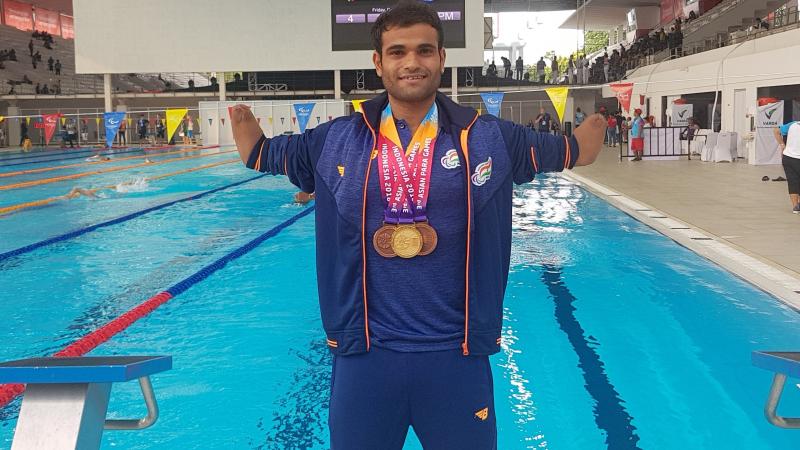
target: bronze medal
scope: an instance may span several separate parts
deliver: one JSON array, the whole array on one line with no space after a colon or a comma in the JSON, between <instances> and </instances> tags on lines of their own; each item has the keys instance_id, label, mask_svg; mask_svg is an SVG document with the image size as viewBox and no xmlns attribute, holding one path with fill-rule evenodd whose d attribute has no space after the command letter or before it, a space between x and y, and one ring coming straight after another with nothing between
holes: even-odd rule
<instances>
[{"instance_id":1,"label":"bronze medal","mask_svg":"<svg viewBox=\"0 0 800 450\"><path fill-rule=\"evenodd\" d=\"M397 256L408 259L417 256L422 248L423 244L422 236L414 225L401 225L396 228L391 241L391 248Z\"/></svg>"},{"instance_id":2,"label":"bronze medal","mask_svg":"<svg viewBox=\"0 0 800 450\"><path fill-rule=\"evenodd\" d=\"M420 256L425 256L431 254L435 249L438 243L438 236L436 230L430 226L428 222L419 222L415 224L422 237L423 245L419 253Z\"/></svg>"},{"instance_id":3,"label":"bronze medal","mask_svg":"<svg viewBox=\"0 0 800 450\"><path fill-rule=\"evenodd\" d=\"M394 225L389 225L384 223L372 237L372 243L375 247L376 252L385 258L393 258L397 256L392 248L392 236L394 236L394 232L398 227Z\"/></svg>"}]
</instances>

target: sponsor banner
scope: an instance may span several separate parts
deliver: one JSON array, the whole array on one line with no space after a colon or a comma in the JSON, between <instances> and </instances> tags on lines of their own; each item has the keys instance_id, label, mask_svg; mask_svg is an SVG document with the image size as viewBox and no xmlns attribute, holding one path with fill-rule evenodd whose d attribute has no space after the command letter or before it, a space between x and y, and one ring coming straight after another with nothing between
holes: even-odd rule
<instances>
[{"instance_id":1,"label":"sponsor banner","mask_svg":"<svg viewBox=\"0 0 800 450\"><path fill-rule=\"evenodd\" d=\"M60 16L61 28L61 34L62 38L67 39L74 39L74 20L72 16L65 15L61 14Z\"/></svg>"},{"instance_id":2,"label":"sponsor banner","mask_svg":"<svg viewBox=\"0 0 800 450\"><path fill-rule=\"evenodd\" d=\"M4 23L9 26L25 31L33 30L33 16L32 7L30 4L22 3L11 0L5 0L3 3L3 7Z\"/></svg>"},{"instance_id":3,"label":"sponsor banner","mask_svg":"<svg viewBox=\"0 0 800 450\"><path fill-rule=\"evenodd\" d=\"M755 156L754 161L750 161L750 164L758 165L781 164L782 156L780 149L774 135L774 128L779 127L784 124L784 101L773 103L758 107L756 122L756 139Z\"/></svg>"},{"instance_id":4,"label":"sponsor banner","mask_svg":"<svg viewBox=\"0 0 800 450\"><path fill-rule=\"evenodd\" d=\"M672 104L672 126L677 127L684 127L689 125L688 119L693 116L693 104Z\"/></svg>"},{"instance_id":5,"label":"sponsor banner","mask_svg":"<svg viewBox=\"0 0 800 450\"><path fill-rule=\"evenodd\" d=\"M500 116L501 107L504 95L504 93L500 92L490 92L488 93L482 93L481 96L483 101L487 108L488 113L495 116L499 118Z\"/></svg>"},{"instance_id":6,"label":"sponsor banner","mask_svg":"<svg viewBox=\"0 0 800 450\"><path fill-rule=\"evenodd\" d=\"M58 12L49 10L43 8L35 7L34 10L34 30L46 32L54 36L61 36L60 15Z\"/></svg>"}]
</instances>

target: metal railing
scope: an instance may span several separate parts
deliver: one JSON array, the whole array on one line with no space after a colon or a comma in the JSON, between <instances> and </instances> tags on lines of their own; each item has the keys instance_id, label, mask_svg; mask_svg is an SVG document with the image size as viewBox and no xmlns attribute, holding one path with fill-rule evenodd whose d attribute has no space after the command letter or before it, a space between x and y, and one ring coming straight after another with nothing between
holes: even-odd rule
<instances>
[{"instance_id":1,"label":"metal railing","mask_svg":"<svg viewBox=\"0 0 800 450\"><path fill-rule=\"evenodd\" d=\"M797 7L779 9L765 22L769 24L769 29L751 27L731 33L721 33L715 38L707 39L702 42L683 44L673 51L667 50L655 51L651 49L644 55L629 62L626 68L628 72L645 66L721 48L795 29L800 27L800 13Z\"/></svg>"},{"instance_id":2,"label":"metal railing","mask_svg":"<svg viewBox=\"0 0 800 450\"><path fill-rule=\"evenodd\" d=\"M659 157L686 157L691 160L693 140L685 140L680 137L682 133L688 127L646 127L642 129L644 141L642 158ZM630 148L632 139L629 135L626 143L620 138L620 152L619 156L620 160L635 157ZM683 142L687 142L686 151L683 148Z\"/></svg>"}]
</instances>

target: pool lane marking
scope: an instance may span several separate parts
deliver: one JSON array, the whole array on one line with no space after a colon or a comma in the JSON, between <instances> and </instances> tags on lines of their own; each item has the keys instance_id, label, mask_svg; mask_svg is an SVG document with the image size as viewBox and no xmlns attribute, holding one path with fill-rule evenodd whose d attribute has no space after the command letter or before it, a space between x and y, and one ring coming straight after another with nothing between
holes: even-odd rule
<instances>
[{"instance_id":1,"label":"pool lane marking","mask_svg":"<svg viewBox=\"0 0 800 450\"><path fill-rule=\"evenodd\" d=\"M5 185L0 185L0 191L29 187L76 179L83 178L89 176L117 172L136 168L161 165L179 161L202 158L236 152L239 150L235 150L222 151L217 153L196 155L174 158L155 162L147 163L143 162L126 166L112 168L92 171L75 174L49 178L16 183Z\"/></svg>"},{"instance_id":2,"label":"pool lane marking","mask_svg":"<svg viewBox=\"0 0 800 450\"><path fill-rule=\"evenodd\" d=\"M10 158L0 159L0 163L7 161L12 161L22 159L28 159L41 158L33 161L9 164L0 164L0 168L7 167L30 164L36 164L46 162L61 161L81 158L85 158L87 154L105 150L110 150L105 153L99 153L102 155L115 155L143 151L154 151L180 147L182 146L174 146L165 145L153 147L113 147L109 149L104 147L98 148L90 147L86 147L72 151L57 153L45 154L33 156L22 156L14 158ZM60 156L58 155L70 155L69 157L44 159L44 157ZM115 151L117 150L126 150L124 151ZM76 155L80 153L83 155Z\"/></svg>"},{"instance_id":3,"label":"pool lane marking","mask_svg":"<svg viewBox=\"0 0 800 450\"><path fill-rule=\"evenodd\" d=\"M555 303L555 316L559 326L566 335L576 354L584 377L586 390L595 401L594 413L596 425L606 433L606 442L609 449L641 449L638 445L639 437L636 433L636 428L632 423L633 419L622 404L620 396L606 374L603 361L587 339L586 334L574 313L576 309L573 303L577 300L563 281L561 268L550 264L543 264L542 279Z\"/></svg>"},{"instance_id":4,"label":"pool lane marking","mask_svg":"<svg viewBox=\"0 0 800 450\"><path fill-rule=\"evenodd\" d=\"M129 156L107 160L90 161L86 162L32 169L10 172L0 173L0 178L15 176L20 175L40 173L62 169L111 163L136 159L155 157L154 155L144 155ZM166 156L202 150L206 148L191 148L157 154L159 156Z\"/></svg>"},{"instance_id":5,"label":"pool lane marking","mask_svg":"<svg viewBox=\"0 0 800 450\"><path fill-rule=\"evenodd\" d=\"M66 200L65 196L62 195L9 206L0 208L0 216L25 209L44 206L57 201ZM238 158L236 158L203 165L191 168L151 177L144 178L145 181L151 181L161 179L168 177L196 171L234 163L242 161ZM92 189L94 191L115 189L117 185L110 185Z\"/></svg>"},{"instance_id":6,"label":"pool lane marking","mask_svg":"<svg viewBox=\"0 0 800 450\"><path fill-rule=\"evenodd\" d=\"M196 272L190 276L154 296L94 331L78 339L53 355L55 357L79 357L84 355L110 339L170 300L183 293L226 266L230 262L248 253L265 241L277 235L283 230L314 211L314 205L304 210L287 220ZM0 408L5 407L24 391L24 385L18 384L0 385Z\"/></svg>"},{"instance_id":7,"label":"pool lane marking","mask_svg":"<svg viewBox=\"0 0 800 450\"><path fill-rule=\"evenodd\" d=\"M97 229L122 223L133 219L154 211L160 210L177 204L194 200L234 187L239 186L264 177L267 174L264 174L206 191L187 197L160 204L113 219L66 233L22 247L2 253L0 253L0 262L6 259L28 253L46 246L78 237Z\"/></svg>"}]
</instances>

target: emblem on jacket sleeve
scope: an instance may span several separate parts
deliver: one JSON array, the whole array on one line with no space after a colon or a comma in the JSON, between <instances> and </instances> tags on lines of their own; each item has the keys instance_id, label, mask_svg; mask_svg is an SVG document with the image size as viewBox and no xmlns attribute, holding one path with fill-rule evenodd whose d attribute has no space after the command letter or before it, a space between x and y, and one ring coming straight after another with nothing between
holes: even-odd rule
<instances>
[{"instance_id":1,"label":"emblem on jacket sleeve","mask_svg":"<svg viewBox=\"0 0 800 450\"><path fill-rule=\"evenodd\" d=\"M478 165L475 170L475 172L472 176L472 183L476 186L481 186L485 184L490 179L492 170L492 160L490 156L487 161L479 164Z\"/></svg>"}]
</instances>

